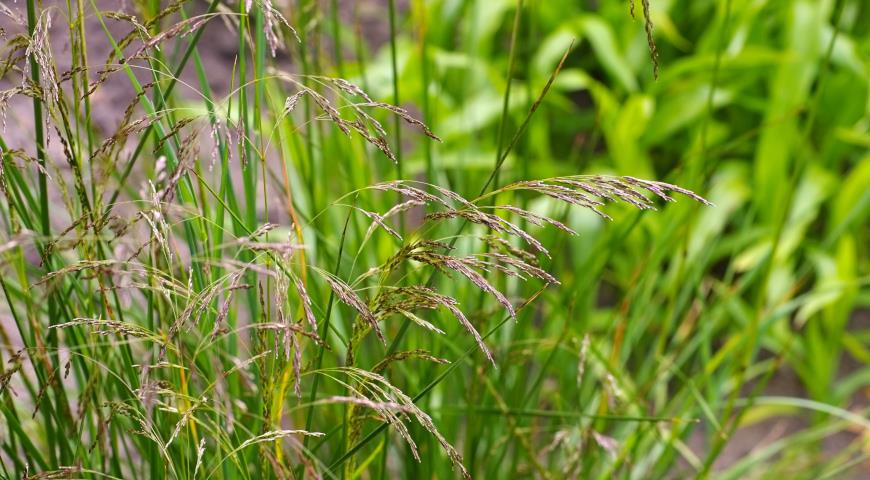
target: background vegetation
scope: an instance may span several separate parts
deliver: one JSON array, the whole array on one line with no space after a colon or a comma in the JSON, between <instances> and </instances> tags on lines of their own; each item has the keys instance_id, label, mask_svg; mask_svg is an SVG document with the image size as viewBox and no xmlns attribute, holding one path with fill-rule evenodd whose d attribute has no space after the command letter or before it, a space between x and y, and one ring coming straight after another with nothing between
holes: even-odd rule
<instances>
[{"instance_id":1,"label":"background vegetation","mask_svg":"<svg viewBox=\"0 0 870 480\"><path fill-rule=\"evenodd\" d=\"M467 473L476 478L866 478L870 473L870 339L868 273L870 193L870 5L861 0L553 1L549 0L23 1L0 3L4 63L0 64L2 257L0 475L6 478L450 478ZM692 201L674 184L699 193L715 206ZM615 221L592 212L594 198L615 201L598 209ZM664 206L666 190L681 201Z\"/></svg>"}]
</instances>

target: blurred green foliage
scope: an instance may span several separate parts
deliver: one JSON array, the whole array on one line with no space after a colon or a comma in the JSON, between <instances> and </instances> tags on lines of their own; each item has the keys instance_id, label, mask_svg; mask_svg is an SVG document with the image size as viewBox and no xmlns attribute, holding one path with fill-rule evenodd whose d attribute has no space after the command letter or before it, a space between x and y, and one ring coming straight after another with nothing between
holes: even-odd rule
<instances>
[{"instance_id":1,"label":"blurred green foliage","mask_svg":"<svg viewBox=\"0 0 870 480\"><path fill-rule=\"evenodd\" d=\"M490 464L491 457L516 459L516 432L529 428L537 446L546 445L556 432L576 432L584 441L581 477L621 475L650 479L709 467L733 431L766 419L795 415L813 419L801 431L821 431L837 419L826 413L802 414L789 404L766 403L749 408L739 397L765 394L765 383L792 369L800 380L791 393L866 416L870 332L867 328L870 189L870 30L870 5L860 1L651 1L661 74L655 80L639 4L632 19L627 1L413 1L405 13L397 43L402 100L414 105L429 104L425 117L445 141L443 145L418 144L406 158L405 176L432 176L461 192L475 192L495 163L505 90L510 89L506 131L515 132L566 48L575 44L549 95L505 164L501 180L605 172L661 179L698 190L717 205L714 209L679 203L658 214L620 212L611 226L583 212L564 213L581 235L560 244L549 267L564 284L545 293L533 322L513 327L499 338L511 356L492 380L511 407L577 411L589 414L627 412L699 419L701 424L656 425L593 421L517 420L517 425L461 417L455 427L468 443L465 459L480 472L507 474L506 463ZM748 455L751 462L735 463L733 452L725 478L753 475L816 478L828 469L831 453L795 434L778 443L773 451ZM358 78L385 100L393 92L387 47L357 67ZM574 388L572 364L582 335L589 335L596 355L596 375ZM612 435L619 445L612 457L591 454L587 427ZM501 401L466 375L466 405L496 404ZM865 422L851 434L850 455L867 458ZM510 42L518 3L522 3L515 62L509 74ZM616 402L605 386L611 374L625 396ZM760 442L751 434L739 442ZM546 200L534 207L549 211ZM531 382L538 374L550 381Z\"/></svg>"}]
</instances>

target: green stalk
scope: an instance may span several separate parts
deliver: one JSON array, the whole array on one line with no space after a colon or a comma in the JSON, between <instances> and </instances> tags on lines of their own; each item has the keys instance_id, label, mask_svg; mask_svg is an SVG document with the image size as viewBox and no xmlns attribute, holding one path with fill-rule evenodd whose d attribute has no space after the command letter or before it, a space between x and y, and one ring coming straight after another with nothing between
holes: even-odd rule
<instances>
[{"instance_id":1,"label":"green stalk","mask_svg":"<svg viewBox=\"0 0 870 480\"><path fill-rule=\"evenodd\" d=\"M41 234L46 242L51 238L51 231L47 179L44 123L41 99L33 97L33 112L35 139L35 146L37 161L40 167L37 176ZM57 346L58 340L56 331L51 330L47 333L46 341L50 351L49 356L52 360L52 368L58 372L59 362L57 355ZM35 0L27 0L27 22L28 34L33 38L37 21L37 6ZM40 70L35 58L31 56L29 60L30 70L30 78L34 85L40 85ZM64 462L68 461L69 455L66 442L58 442L60 458L55 460L53 447L49 452L53 462L59 461ZM51 293L47 299L47 305L49 325L57 318L55 300ZM42 253L45 273L50 273L52 269L52 262L46 251ZM49 435L53 435L51 422L47 422L46 427ZM61 430L59 412L56 412L58 419L57 429ZM56 410L60 408L59 404L55 406ZM49 388L44 385L40 388Z\"/></svg>"},{"instance_id":2,"label":"green stalk","mask_svg":"<svg viewBox=\"0 0 870 480\"><path fill-rule=\"evenodd\" d=\"M349 208L344 224L339 242L339 247L336 259L336 264L333 270L333 275L338 275L340 271L348 228L353 211ZM331 315L334 304L335 296L334 291L330 289L330 294L327 302L327 306L323 324L319 333L321 340L326 341L330 328ZM319 383L319 376L315 374L309 396L308 404L312 404L316 400ZM313 371L318 371L321 367L326 349L325 346L318 349ZM306 419L306 430L310 430L313 424L314 407L310 407ZM303 442L303 447L307 446L307 437Z\"/></svg>"},{"instance_id":3,"label":"green stalk","mask_svg":"<svg viewBox=\"0 0 870 480\"><path fill-rule=\"evenodd\" d=\"M433 115L430 97L429 86L431 73L430 69L428 39L428 12L425 4L422 0L417 0L414 4L419 11L420 23L418 27L419 33L418 35L419 39L421 79L422 84L421 93L421 106L424 123L434 129ZM432 139L427 136L423 138L426 170L426 182L437 183L433 165Z\"/></svg>"},{"instance_id":4,"label":"green stalk","mask_svg":"<svg viewBox=\"0 0 870 480\"><path fill-rule=\"evenodd\" d=\"M517 53L517 40L520 28L523 6L523 0L517 0L510 42L505 91L503 96L502 111L499 123L497 138L497 151L495 162L493 184L493 188L497 189L499 184L500 171L504 146L504 139L509 118L509 110L510 98L513 75ZM495 204L496 199L494 194L491 204Z\"/></svg>"},{"instance_id":5,"label":"green stalk","mask_svg":"<svg viewBox=\"0 0 870 480\"><path fill-rule=\"evenodd\" d=\"M344 71L343 46L341 32L340 8L338 0L331 0L330 9L334 50L336 66L336 70L340 78L344 78Z\"/></svg>"},{"instance_id":6,"label":"green stalk","mask_svg":"<svg viewBox=\"0 0 870 480\"><path fill-rule=\"evenodd\" d=\"M501 169L500 163L504 146L504 138L509 118L509 108L513 75L517 53L517 42L523 6L523 0L517 0L513 21L508 58L508 64L505 89L502 100L502 111L500 116L496 142L497 150L493 171L495 175L492 181L494 190L498 188ZM465 457L469 469L474 472L478 448L483 437L479 429L487 427L479 417L470 416L468 422L468 431L473 433L469 433ZM476 401L475 397L481 392L477 389L482 385L474 382L466 393L472 402ZM487 293L479 291L477 301L477 309L484 305ZM497 194L493 194L490 204L495 206ZM484 248L484 252L488 253L490 249L487 244Z\"/></svg>"},{"instance_id":7,"label":"green stalk","mask_svg":"<svg viewBox=\"0 0 870 480\"><path fill-rule=\"evenodd\" d=\"M48 201L47 182L44 133L44 126L41 100L33 97L33 110L37 160L41 168L37 174L38 178L40 213L40 225L44 236L49 237L51 233ZM37 20L35 0L27 0L27 10L28 34L33 37ZM40 76L39 67L32 55L30 61L31 81L36 85L40 85ZM49 310L53 312L53 306L49 304Z\"/></svg>"},{"instance_id":8,"label":"green stalk","mask_svg":"<svg viewBox=\"0 0 870 480\"><path fill-rule=\"evenodd\" d=\"M393 105L400 106L399 77L397 61L397 52L396 13L395 0L388 0L388 10L390 37L390 60L392 80L393 98ZM404 179L402 158L401 119L397 116L393 116L395 141L394 150L396 157L396 174L398 179Z\"/></svg>"}]
</instances>

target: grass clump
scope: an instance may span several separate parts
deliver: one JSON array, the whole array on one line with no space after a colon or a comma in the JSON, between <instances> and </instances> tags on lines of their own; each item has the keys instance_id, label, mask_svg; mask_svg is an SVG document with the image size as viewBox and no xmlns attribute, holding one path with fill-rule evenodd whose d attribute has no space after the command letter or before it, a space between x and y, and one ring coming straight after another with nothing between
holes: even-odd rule
<instances>
[{"instance_id":1,"label":"grass clump","mask_svg":"<svg viewBox=\"0 0 870 480\"><path fill-rule=\"evenodd\" d=\"M644 26L613 32L632 15L567 9L563 25L546 1L382 4L383 55L367 55L379 32L362 32L364 9L379 2L145 1L111 8L96 0L47 3L29 0L4 6L0 105L7 127L0 136L2 337L0 475L9 478L333 478L553 476L655 478L671 475L734 476L772 465L792 452L822 450L818 438L868 423L841 405L856 391L844 387L839 404L815 382L807 398L762 395L766 384L786 362L806 381L833 382L840 353L825 353L833 331L860 357L862 336L844 326L865 282L843 265L856 256L862 212L837 199L837 224L821 240L813 261L844 279L825 283L837 297L805 286L814 273L809 261L788 265L796 237L815 238L813 216L828 199L830 187L804 176L813 163L795 161L792 187L773 195L768 206L746 186L747 164L718 162L747 132L727 132L713 111L740 86L718 44L712 86L697 80L695 118L680 117L666 97L682 95L674 73L698 68L665 60L680 39L671 14L642 1ZM766 416L764 408L810 410L820 415L803 431L723 466L717 462L743 424ZM859 446L813 463L820 475L847 470L864 459ZM647 43L653 67L644 93L639 82L649 65L617 50L624 36ZM827 69L839 31L836 21L828 52L817 57ZM818 314L828 319L792 329L782 318L806 322ZM862 178L850 173L844 191L859 192ZM716 12L725 38L733 13ZM670 43L655 43L653 17ZM678 196L691 200L647 216ZM847 384L862 385L863 369ZM815 113L802 125L815 131ZM677 164L658 166L655 155ZM580 30L576 41L560 34Z\"/></svg>"}]
</instances>

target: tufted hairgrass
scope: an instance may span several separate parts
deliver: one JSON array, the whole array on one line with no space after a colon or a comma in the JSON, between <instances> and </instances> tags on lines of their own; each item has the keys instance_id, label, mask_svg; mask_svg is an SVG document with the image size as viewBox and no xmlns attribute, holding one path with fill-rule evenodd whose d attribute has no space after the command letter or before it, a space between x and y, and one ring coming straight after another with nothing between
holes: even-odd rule
<instances>
[{"instance_id":1,"label":"tufted hairgrass","mask_svg":"<svg viewBox=\"0 0 870 480\"><path fill-rule=\"evenodd\" d=\"M4 306L0 313L0 476L7 478L660 478L836 477L866 472L867 331L849 324L867 304L867 186L866 106L867 86L865 8L857 1L705 5L604 2L591 11L570 2L490 2L144 1L121 5L93 0L1 4L0 110L6 123L0 137L0 249ZM770 387L790 375L799 390L783 395ZM774 425L764 436L746 434L753 424ZM851 357L865 364L844 369Z\"/></svg>"}]
</instances>

